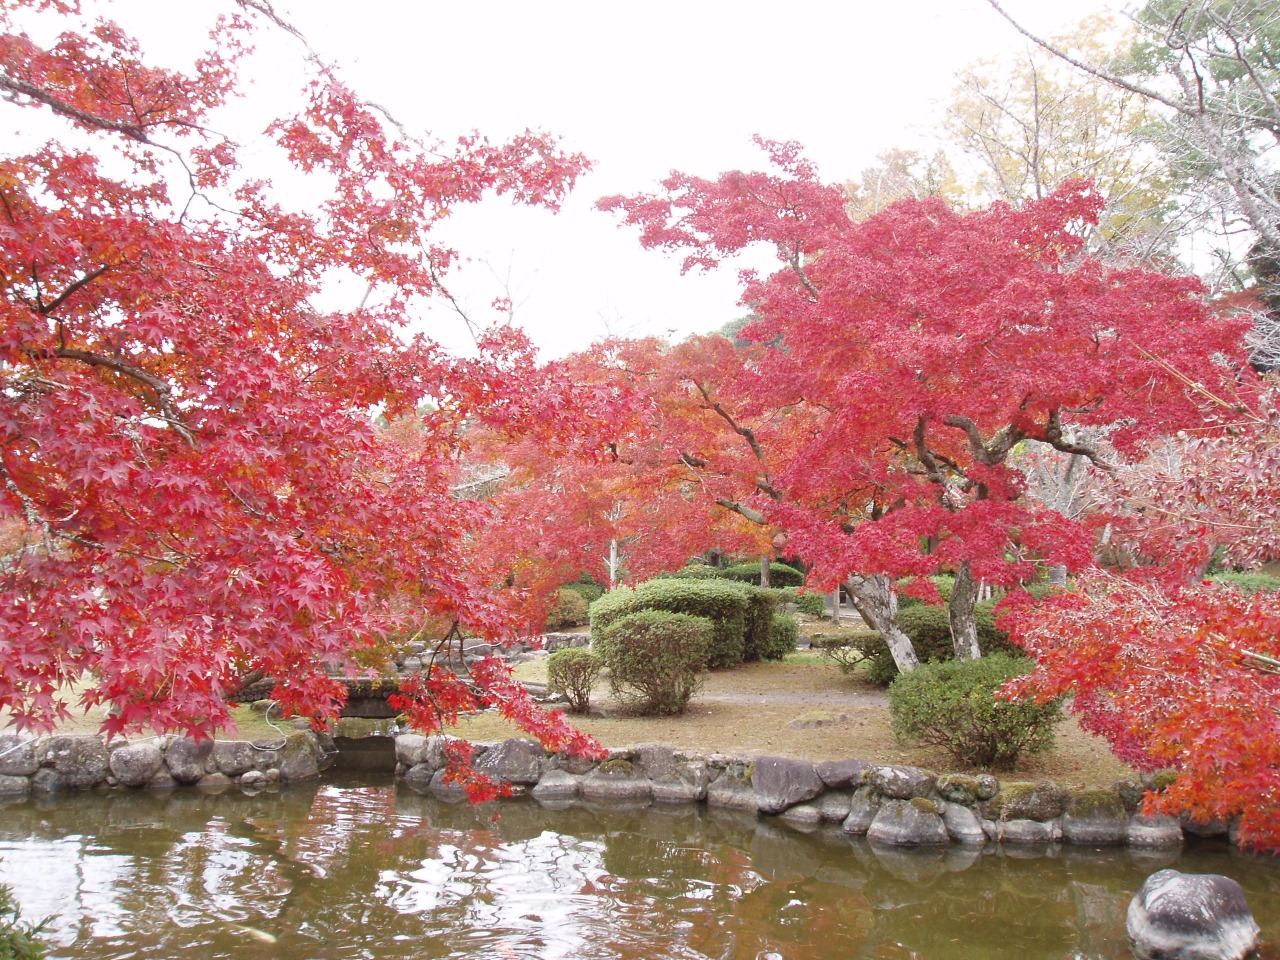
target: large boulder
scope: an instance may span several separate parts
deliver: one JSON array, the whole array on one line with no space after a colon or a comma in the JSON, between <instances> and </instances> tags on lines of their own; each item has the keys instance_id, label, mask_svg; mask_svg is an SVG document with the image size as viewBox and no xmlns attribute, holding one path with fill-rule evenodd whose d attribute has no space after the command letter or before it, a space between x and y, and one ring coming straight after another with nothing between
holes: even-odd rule
<instances>
[{"instance_id":1,"label":"large boulder","mask_svg":"<svg viewBox=\"0 0 1280 960\"><path fill-rule=\"evenodd\" d=\"M37 741L13 735L0 736L0 775L20 777L27 777L33 775L39 767L39 759L36 754Z\"/></svg>"},{"instance_id":2,"label":"large boulder","mask_svg":"<svg viewBox=\"0 0 1280 960\"><path fill-rule=\"evenodd\" d=\"M739 776L726 772L708 785L706 799L708 807L718 807L756 813L759 809L759 799L750 782Z\"/></svg>"},{"instance_id":3,"label":"large boulder","mask_svg":"<svg viewBox=\"0 0 1280 960\"><path fill-rule=\"evenodd\" d=\"M1259 929L1250 912L1242 888L1235 880L1215 874L1185 874L1166 868L1148 877L1129 905L1126 926L1136 956L1143 960L1240 960L1256 947Z\"/></svg>"},{"instance_id":4,"label":"large boulder","mask_svg":"<svg viewBox=\"0 0 1280 960\"><path fill-rule=\"evenodd\" d=\"M843 832L856 836L865 835L879 810L881 803L880 798L870 786L862 786L855 791L850 802L850 810L842 824Z\"/></svg>"},{"instance_id":5,"label":"large boulder","mask_svg":"<svg viewBox=\"0 0 1280 960\"><path fill-rule=\"evenodd\" d=\"M1044 822L1058 819L1066 809L1067 792L1054 783L1046 781L1041 783L1018 782L1007 783L1002 786L999 793L982 804L980 810L983 817L990 820L1015 820L1024 819Z\"/></svg>"},{"instance_id":6,"label":"large boulder","mask_svg":"<svg viewBox=\"0 0 1280 960\"><path fill-rule=\"evenodd\" d=\"M1105 845L1119 845L1125 843L1130 818L1120 793L1113 790L1094 789L1071 791L1061 823L1065 843L1100 846Z\"/></svg>"},{"instance_id":7,"label":"large boulder","mask_svg":"<svg viewBox=\"0 0 1280 960\"><path fill-rule=\"evenodd\" d=\"M950 838L957 843L984 845L987 839L986 834L978 819L970 807L959 803L943 801L940 805L945 827Z\"/></svg>"},{"instance_id":8,"label":"large boulder","mask_svg":"<svg viewBox=\"0 0 1280 960\"><path fill-rule=\"evenodd\" d=\"M122 786L133 788L140 788L150 783L163 766L164 758L160 748L153 742L145 741L124 745L112 751L109 758L109 768L111 773Z\"/></svg>"},{"instance_id":9,"label":"large boulder","mask_svg":"<svg viewBox=\"0 0 1280 960\"><path fill-rule=\"evenodd\" d=\"M62 785L71 789L90 789L105 780L109 769L108 751L102 741L95 735L66 735L50 737L45 752L45 763L53 768L61 779Z\"/></svg>"},{"instance_id":10,"label":"large boulder","mask_svg":"<svg viewBox=\"0 0 1280 960\"><path fill-rule=\"evenodd\" d=\"M671 777L651 780L654 801L673 803L684 803L699 802L706 799L711 776L706 762L698 760L682 760L675 765Z\"/></svg>"},{"instance_id":11,"label":"large boulder","mask_svg":"<svg viewBox=\"0 0 1280 960\"><path fill-rule=\"evenodd\" d=\"M611 759L601 764L579 782L579 793L583 798L591 800L647 800L652 798L652 783L632 761L624 759Z\"/></svg>"},{"instance_id":12,"label":"large boulder","mask_svg":"<svg viewBox=\"0 0 1280 960\"><path fill-rule=\"evenodd\" d=\"M872 767L867 762L859 759L849 759L841 761L832 761L815 764L815 771L828 788L835 790L861 786L865 775Z\"/></svg>"},{"instance_id":13,"label":"large boulder","mask_svg":"<svg viewBox=\"0 0 1280 960\"><path fill-rule=\"evenodd\" d=\"M407 768L411 768L426 761L427 755L428 738L419 734L410 733L401 734L395 738L395 749L397 762Z\"/></svg>"},{"instance_id":14,"label":"large boulder","mask_svg":"<svg viewBox=\"0 0 1280 960\"><path fill-rule=\"evenodd\" d=\"M539 782L532 788L531 795L538 800L569 800L578 797L580 776L571 774L565 771L556 769L545 772Z\"/></svg>"},{"instance_id":15,"label":"large boulder","mask_svg":"<svg viewBox=\"0 0 1280 960\"><path fill-rule=\"evenodd\" d=\"M279 769L282 782L287 783L318 777L321 768L317 739L307 731L288 735L279 751Z\"/></svg>"},{"instance_id":16,"label":"large boulder","mask_svg":"<svg viewBox=\"0 0 1280 960\"><path fill-rule=\"evenodd\" d=\"M883 797L887 799L908 800L929 795L933 790L936 778L931 772L915 767L886 765L873 767L866 775L865 782L871 785Z\"/></svg>"},{"instance_id":17,"label":"large boulder","mask_svg":"<svg viewBox=\"0 0 1280 960\"><path fill-rule=\"evenodd\" d=\"M867 837L870 842L894 846L935 846L948 844L950 839L940 811L932 801L920 797L909 800L888 800L878 811L867 832Z\"/></svg>"},{"instance_id":18,"label":"large boulder","mask_svg":"<svg viewBox=\"0 0 1280 960\"><path fill-rule=\"evenodd\" d=\"M825 784L815 771L813 763L782 757L765 756L755 759L751 769L751 785L757 796L759 813L778 814L792 806L814 798L823 792Z\"/></svg>"},{"instance_id":19,"label":"large boulder","mask_svg":"<svg viewBox=\"0 0 1280 960\"><path fill-rule=\"evenodd\" d=\"M635 746L633 751L636 763L647 778L654 781L675 779L677 775L677 761L674 748L666 744L646 743Z\"/></svg>"},{"instance_id":20,"label":"large boulder","mask_svg":"<svg viewBox=\"0 0 1280 960\"><path fill-rule=\"evenodd\" d=\"M197 742L190 738L178 738L169 743L165 751L165 762L171 776L179 784L195 784L206 774L205 763L212 756L213 742L207 739Z\"/></svg>"},{"instance_id":21,"label":"large boulder","mask_svg":"<svg viewBox=\"0 0 1280 960\"><path fill-rule=\"evenodd\" d=\"M518 785L532 785L538 783L544 769L546 758L546 751L537 741L523 738L513 738L498 743L485 752L473 766L476 772L495 779Z\"/></svg>"},{"instance_id":22,"label":"large boulder","mask_svg":"<svg viewBox=\"0 0 1280 960\"><path fill-rule=\"evenodd\" d=\"M1150 817L1137 813L1131 817L1126 830L1126 843L1131 846L1140 847L1159 847L1176 846L1182 844L1184 839L1182 827L1178 819L1172 816L1159 814Z\"/></svg>"},{"instance_id":23,"label":"large boulder","mask_svg":"<svg viewBox=\"0 0 1280 960\"><path fill-rule=\"evenodd\" d=\"M217 770L227 777L236 778L256 768L257 751L249 741L239 740L216 741L213 747L213 755Z\"/></svg>"}]
</instances>

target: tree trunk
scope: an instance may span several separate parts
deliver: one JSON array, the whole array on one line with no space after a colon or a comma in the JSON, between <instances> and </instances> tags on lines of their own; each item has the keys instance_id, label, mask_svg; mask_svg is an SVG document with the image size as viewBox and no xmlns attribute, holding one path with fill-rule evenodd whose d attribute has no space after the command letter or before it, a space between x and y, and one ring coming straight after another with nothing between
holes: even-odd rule
<instances>
[{"instance_id":1,"label":"tree trunk","mask_svg":"<svg viewBox=\"0 0 1280 960\"><path fill-rule=\"evenodd\" d=\"M770 557L766 554L761 556L761 569L760 586L763 588L770 588Z\"/></svg>"},{"instance_id":2,"label":"tree trunk","mask_svg":"<svg viewBox=\"0 0 1280 960\"><path fill-rule=\"evenodd\" d=\"M897 625L897 597L887 577L854 575L846 580L845 585L853 604L869 627L880 632L888 647L900 673L912 672L920 663L910 639Z\"/></svg>"},{"instance_id":3,"label":"tree trunk","mask_svg":"<svg viewBox=\"0 0 1280 960\"><path fill-rule=\"evenodd\" d=\"M976 627L975 612L978 589L978 584L974 579L967 561L960 566L948 606L949 619L956 660L966 660L975 659L981 656Z\"/></svg>"},{"instance_id":4,"label":"tree trunk","mask_svg":"<svg viewBox=\"0 0 1280 960\"><path fill-rule=\"evenodd\" d=\"M610 553L608 561L609 577L609 590L616 589L620 563L618 544L617 539L611 539L610 544Z\"/></svg>"},{"instance_id":5,"label":"tree trunk","mask_svg":"<svg viewBox=\"0 0 1280 960\"><path fill-rule=\"evenodd\" d=\"M829 595L832 602L832 624L839 627L840 621L840 589L838 588Z\"/></svg>"}]
</instances>

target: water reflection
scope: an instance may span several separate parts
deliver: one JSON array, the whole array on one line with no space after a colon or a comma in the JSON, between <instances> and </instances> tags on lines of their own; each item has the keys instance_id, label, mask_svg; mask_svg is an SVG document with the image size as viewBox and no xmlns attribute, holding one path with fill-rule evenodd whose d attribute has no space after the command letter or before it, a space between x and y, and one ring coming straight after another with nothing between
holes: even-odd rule
<instances>
[{"instance_id":1,"label":"water reflection","mask_svg":"<svg viewBox=\"0 0 1280 960\"><path fill-rule=\"evenodd\" d=\"M1226 873L1244 884L1257 919L1271 939L1280 924L1280 864L1235 856L1222 846L1203 846L1182 855L1067 849L900 851L877 849L830 829L802 833L777 822L688 807L601 808L575 804L554 811L528 801L485 808L445 804L402 787L327 784L250 797L238 793L104 794L15 803L0 809L0 879L13 885L28 917L53 916L52 938L59 958L174 958L197 950L201 959L429 958L683 958L819 960L823 958L1091 958L1128 958L1123 912L1146 874L1175 862L1183 870Z\"/></svg>"}]
</instances>

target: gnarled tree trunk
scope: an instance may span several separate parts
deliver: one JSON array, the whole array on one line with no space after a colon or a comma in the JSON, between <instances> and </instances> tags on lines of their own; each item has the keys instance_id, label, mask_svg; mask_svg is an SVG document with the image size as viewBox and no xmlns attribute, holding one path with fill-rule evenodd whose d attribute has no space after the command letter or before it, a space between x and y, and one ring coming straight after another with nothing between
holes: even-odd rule
<instances>
[{"instance_id":1,"label":"gnarled tree trunk","mask_svg":"<svg viewBox=\"0 0 1280 960\"><path fill-rule=\"evenodd\" d=\"M880 575L869 576L855 575L847 579L844 586L858 612L870 627L880 632L888 647L899 671L903 673L912 672L920 663L910 639L897 625L897 597L888 578Z\"/></svg>"}]
</instances>

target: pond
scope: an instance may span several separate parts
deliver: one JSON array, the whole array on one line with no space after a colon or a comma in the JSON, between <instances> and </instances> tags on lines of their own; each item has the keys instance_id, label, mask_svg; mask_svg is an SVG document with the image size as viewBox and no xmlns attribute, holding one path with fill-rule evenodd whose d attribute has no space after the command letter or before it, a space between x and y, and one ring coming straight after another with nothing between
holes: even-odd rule
<instances>
[{"instance_id":1,"label":"pond","mask_svg":"<svg viewBox=\"0 0 1280 960\"><path fill-rule=\"evenodd\" d=\"M14 886L27 918L50 916L54 958L309 960L420 958L678 958L728 960L894 958L1129 958L1123 919L1130 898L1147 874L1170 864L1186 871L1224 873L1242 882L1257 920L1271 944L1280 930L1280 863L1237 855L1222 843L1193 845L1181 854L1084 849L885 851L845 836L838 828L805 833L777 821L689 806L552 808L521 799L483 808L447 804L399 785L336 779L271 793L99 793L17 802L0 809L0 880Z\"/></svg>"}]
</instances>

